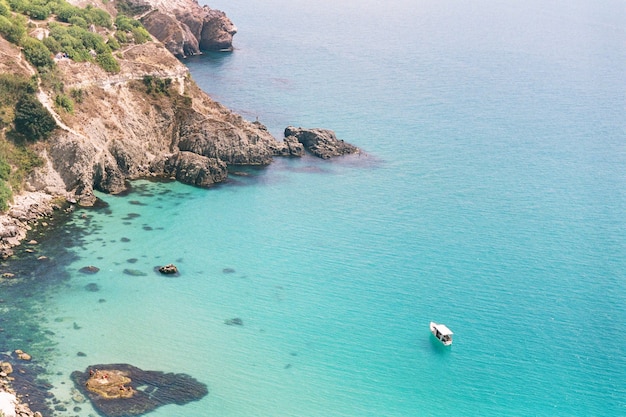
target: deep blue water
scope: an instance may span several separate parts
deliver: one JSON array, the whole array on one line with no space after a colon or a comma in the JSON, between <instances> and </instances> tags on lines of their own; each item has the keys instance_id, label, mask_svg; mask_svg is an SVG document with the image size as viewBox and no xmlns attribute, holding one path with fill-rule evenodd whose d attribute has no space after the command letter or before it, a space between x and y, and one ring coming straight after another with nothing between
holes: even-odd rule
<instances>
[{"instance_id":1,"label":"deep blue water","mask_svg":"<svg viewBox=\"0 0 626 417\"><path fill-rule=\"evenodd\" d=\"M186 60L194 79L207 93L252 121L258 118L279 138L287 125L333 128L338 137L363 148L367 155L323 162L314 158L283 159L208 191L177 184L138 182L130 196L99 196L109 204L108 210L78 212L66 227L84 238L58 259L56 272L66 279L27 301L43 311L46 341L32 347L55 346L46 356L56 396L69 401L69 373L92 364L126 362L147 369L187 373L207 384L211 393L200 402L157 409L152 416L267 416L626 415L626 140L626 7L623 1L579 2L326 1L276 0L255 3L233 0L209 3L227 13L239 28L233 53L210 54ZM442 321L455 331L455 345L445 350L428 334L429 320ZM182 276L165 279L152 272L155 265L176 262ZM102 268L90 277L77 271L87 264ZM41 243L40 251L53 250L58 240ZM244 326L226 326L225 319L241 318ZM124 273L125 268L146 273L140 277ZM88 283L98 284L99 292L85 290Z\"/></svg>"}]
</instances>

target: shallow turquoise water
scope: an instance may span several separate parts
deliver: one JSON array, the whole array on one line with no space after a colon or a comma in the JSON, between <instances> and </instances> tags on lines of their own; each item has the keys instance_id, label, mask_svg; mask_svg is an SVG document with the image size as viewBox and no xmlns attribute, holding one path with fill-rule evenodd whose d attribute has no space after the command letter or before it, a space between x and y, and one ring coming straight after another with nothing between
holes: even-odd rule
<instances>
[{"instance_id":1,"label":"shallow turquoise water","mask_svg":"<svg viewBox=\"0 0 626 417\"><path fill-rule=\"evenodd\" d=\"M217 0L210 5L226 11L239 27L233 54L207 55L187 60L194 79L215 98L252 120L258 117L278 137L287 124L334 129L340 138L363 148L368 155L331 161L284 159L208 191L173 183L136 182L130 196L100 196L110 207L77 213L69 224L87 235L71 250L78 258L60 262L69 278L41 296L52 350L48 355L50 378L59 399L69 399L69 374L93 364L126 362L145 369L187 373L207 384L211 393L200 402L158 409L153 416L381 416L456 415L626 415L625 354L626 187L624 6L621 2L585 3L420 2L314 2L273 0L259 4ZM429 320L444 322L456 332L452 349L442 349L428 333ZM173 261L182 272L178 278L161 278L152 268ZM77 272L88 264L102 268L92 276ZM226 326L225 319L242 318L244 326ZM40 251L52 250L56 242L43 242ZM130 276L123 270L133 269L146 275ZM85 289L90 282L98 285L97 293ZM83 403L81 416L92 411Z\"/></svg>"}]
</instances>

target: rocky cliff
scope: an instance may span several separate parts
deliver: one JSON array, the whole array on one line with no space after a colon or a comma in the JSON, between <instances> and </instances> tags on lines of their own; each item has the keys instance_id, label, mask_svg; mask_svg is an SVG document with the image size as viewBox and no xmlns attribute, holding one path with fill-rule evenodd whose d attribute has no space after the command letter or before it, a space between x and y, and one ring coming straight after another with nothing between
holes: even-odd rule
<instances>
[{"instance_id":1,"label":"rocky cliff","mask_svg":"<svg viewBox=\"0 0 626 417\"><path fill-rule=\"evenodd\" d=\"M118 193L126 188L125 180L148 176L171 176L188 183L205 186L222 181L227 178L227 165L261 165L270 163L273 156L281 153L283 144L276 141L261 124L249 122L213 100L196 86L185 67L159 43L148 43L129 47L120 53L121 73L111 76L92 63L78 63L65 59L58 61L57 66L63 80L65 89L80 90L83 98L73 114L57 113L59 129L48 142L44 154L49 163L28 180L29 190L45 190L52 193L69 192L86 205L93 202L92 193L94 188L108 193ZM168 87L161 91L150 91L150 82L158 82ZM40 95L41 102L52 102L44 90Z\"/></svg>"},{"instance_id":2,"label":"rocky cliff","mask_svg":"<svg viewBox=\"0 0 626 417\"><path fill-rule=\"evenodd\" d=\"M128 4L142 13L137 16L149 32L165 45L175 56L182 57L198 54L202 51L225 51L232 50L233 37L237 30L231 20L221 11L212 9L207 6L200 6L196 0L127 0Z\"/></svg>"},{"instance_id":3,"label":"rocky cliff","mask_svg":"<svg viewBox=\"0 0 626 417\"><path fill-rule=\"evenodd\" d=\"M288 145L275 139L261 123L248 121L213 100L197 87L186 68L159 42L128 45L115 53L121 67L119 73L109 74L92 62L78 62L65 58L56 60L56 72L65 92L79 92L81 99L71 114L54 105L55 92L42 86L36 96L54 116L58 127L48 141L38 143L36 149L45 163L26 179L25 188L28 197L17 195L10 215L0 216L0 248L16 244L23 235L27 222L50 211L50 201L56 196L85 205L95 203L94 190L112 193L124 192L127 180L150 176L167 177L198 186L208 186L226 179L229 165L262 165L270 163L273 156L294 154ZM0 71L28 76L37 73L23 58L18 47L0 38Z\"/></svg>"}]
</instances>

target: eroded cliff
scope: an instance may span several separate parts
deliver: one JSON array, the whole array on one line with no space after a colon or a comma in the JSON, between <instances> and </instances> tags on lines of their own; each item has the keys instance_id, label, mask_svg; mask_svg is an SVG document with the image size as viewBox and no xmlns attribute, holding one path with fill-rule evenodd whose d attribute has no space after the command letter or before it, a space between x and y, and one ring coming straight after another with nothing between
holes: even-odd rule
<instances>
[{"instance_id":1,"label":"eroded cliff","mask_svg":"<svg viewBox=\"0 0 626 417\"><path fill-rule=\"evenodd\" d=\"M124 190L126 180L146 176L172 176L184 182L205 186L222 181L227 177L227 165L267 165L284 145L273 138L261 124L249 122L213 100L196 86L185 67L158 42L132 46L120 52L121 72L111 76L92 63L78 63L64 58L56 64L67 89L81 91L82 101L75 109L73 114L58 112L60 129L49 139L45 156L52 162L29 178L28 184L32 190L44 189L52 192L69 191L86 204L90 204L93 188L114 194ZM51 102L51 98L43 92L42 102ZM161 88L153 87L157 82Z\"/></svg>"},{"instance_id":2,"label":"eroded cliff","mask_svg":"<svg viewBox=\"0 0 626 417\"><path fill-rule=\"evenodd\" d=\"M182 57L199 54L203 51L227 51L233 49L233 37L237 31L236 27L223 11L212 9L207 6L200 6L196 0L126 0L127 4L137 12L137 16L149 32L165 45L175 56Z\"/></svg>"},{"instance_id":3,"label":"eroded cliff","mask_svg":"<svg viewBox=\"0 0 626 417\"><path fill-rule=\"evenodd\" d=\"M58 127L47 141L38 143L35 147L44 163L26 178L24 189L27 193L15 197L13 210L0 218L0 247L14 245L22 237L26 221L41 214L41 205L47 205L56 196L85 205L95 203L94 189L114 194L125 190L128 180L149 176L169 177L197 186L208 186L226 179L228 165L268 165L274 156L292 154L287 145L276 140L261 123L248 121L213 100L194 83L187 69L159 41L124 46L114 53L121 69L112 75L93 62L77 62L62 56L55 59L55 75L63 90L79 97L71 113L54 104L58 94L50 85L40 82L37 97L54 116ZM27 63L17 47L0 38L0 53L3 59L0 71L28 76L36 74L36 70ZM18 221L14 214L17 209L21 214L32 209L34 200L36 211ZM26 200L25 195L39 197Z\"/></svg>"}]
</instances>

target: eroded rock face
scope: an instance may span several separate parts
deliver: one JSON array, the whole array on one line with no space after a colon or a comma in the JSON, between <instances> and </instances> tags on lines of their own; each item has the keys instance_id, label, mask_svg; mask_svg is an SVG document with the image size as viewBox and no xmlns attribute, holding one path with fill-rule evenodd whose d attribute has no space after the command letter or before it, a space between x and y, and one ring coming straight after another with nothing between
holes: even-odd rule
<instances>
[{"instance_id":1,"label":"eroded rock face","mask_svg":"<svg viewBox=\"0 0 626 417\"><path fill-rule=\"evenodd\" d=\"M267 165L275 155L281 155L280 144L261 123L249 122L213 100L196 86L188 76L188 70L161 45L148 43L136 46L125 52L121 63L122 71L112 77L91 63L58 62L58 68L67 89L81 89L84 101L75 107L74 112L48 141L45 153L47 163L28 178L30 187L34 189L53 187L74 196L81 205L89 206L95 203L94 189L110 193L117 193L127 190L127 180L145 177L173 177L182 182L206 188L227 178L227 165ZM170 86L166 93L149 93L143 80L145 75L170 81Z\"/></svg>"},{"instance_id":2,"label":"eroded rock face","mask_svg":"<svg viewBox=\"0 0 626 417\"><path fill-rule=\"evenodd\" d=\"M226 163L216 158L211 158L190 152L179 152L166 161L165 171L181 182L202 187L207 187L225 180L227 176L227 167Z\"/></svg>"},{"instance_id":3,"label":"eroded rock face","mask_svg":"<svg viewBox=\"0 0 626 417\"><path fill-rule=\"evenodd\" d=\"M132 0L131 3L140 6L149 6L154 10L142 17L141 21L148 31L166 46L175 56L182 57L198 54L202 51L227 51L232 50L233 35L238 31L231 20L221 11L212 9L207 6L200 6L196 0L175 0L171 1L159 0Z\"/></svg>"},{"instance_id":4,"label":"eroded rock face","mask_svg":"<svg viewBox=\"0 0 626 417\"><path fill-rule=\"evenodd\" d=\"M183 405L190 402L199 400L208 395L207 386L186 374L165 373L158 371L146 371L128 364L107 364L89 366L85 372L75 371L70 375L77 388L84 396L90 399L93 405L101 415L109 417L136 416L148 413L160 406L170 404Z\"/></svg>"},{"instance_id":5,"label":"eroded rock face","mask_svg":"<svg viewBox=\"0 0 626 417\"><path fill-rule=\"evenodd\" d=\"M171 53L178 57L183 57L190 56L200 53L200 48L199 41L191 31L188 26L180 23L174 15L164 13L158 10L157 9L140 19L142 23L151 34L164 44Z\"/></svg>"},{"instance_id":6,"label":"eroded rock face","mask_svg":"<svg viewBox=\"0 0 626 417\"><path fill-rule=\"evenodd\" d=\"M358 148L350 144L338 139L333 131L326 129L314 128L308 129L289 126L284 130L285 142L290 143L296 140L302 144L306 149L314 155L324 159L327 159L338 156L361 152Z\"/></svg>"}]
</instances>

